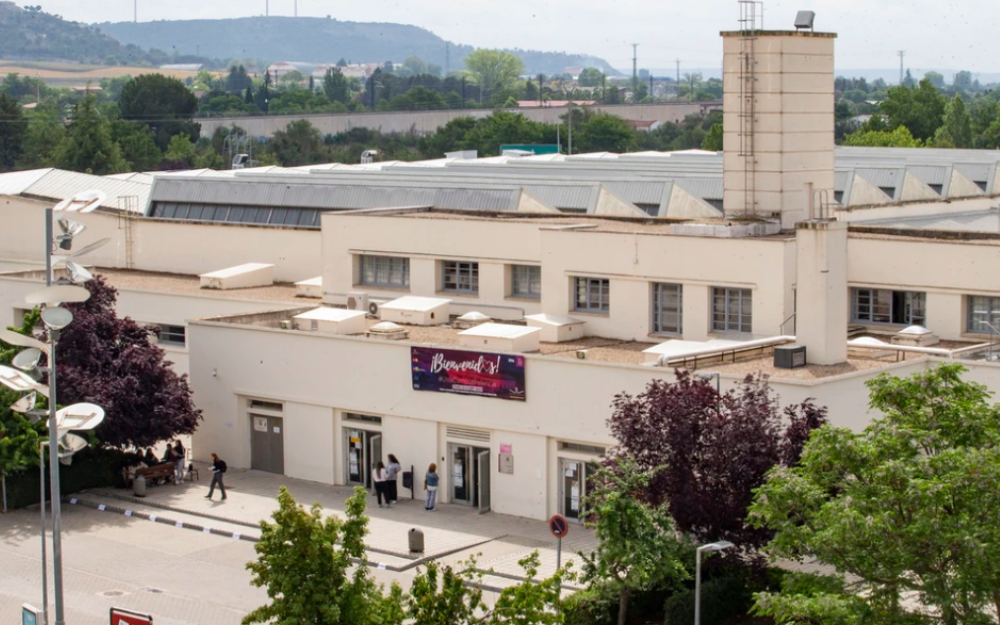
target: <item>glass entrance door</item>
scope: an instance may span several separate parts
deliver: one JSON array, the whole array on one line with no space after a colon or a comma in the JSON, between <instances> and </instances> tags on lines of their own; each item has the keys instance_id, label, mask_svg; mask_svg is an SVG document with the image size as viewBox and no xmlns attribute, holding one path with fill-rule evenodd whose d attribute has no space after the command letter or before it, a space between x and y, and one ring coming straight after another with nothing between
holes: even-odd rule
<instances>
[{"instance_id":1,"label":"glass entrance door","mask_svg":"<svg viewBox=\"0 0 1000 625\"><path fill-rule=\"evenodd\" d=\"M373 488L372 478L374 465L382 459L381 433L344 427L345 469L345 480L348 485L360 485L369 490Z\"/></svg>"},{"instance_id":2,"label":"glass entrance door","mask_svg":"<svg viewBox=\"0 0 1000 625\"><path fill-rule=\"evenodd\" d=\"M588 494L588 483L591 476L596 469L595 463L578 460L560 459L560 513L568 519L582 520L585 516L584 499Z\"/></svg>"},{"instance_id":3,"label":"glass entrance door","mask_svg":"<svg viewBox=\"0 0 1000 625\"><path fill-rule=\"evenodd\" d=\"M473 504L473 491L471 457L471 450L469 446L451 444L449 448L451 497L452 503L459 503L469 505Z\"/></svg>"}]
</instances>

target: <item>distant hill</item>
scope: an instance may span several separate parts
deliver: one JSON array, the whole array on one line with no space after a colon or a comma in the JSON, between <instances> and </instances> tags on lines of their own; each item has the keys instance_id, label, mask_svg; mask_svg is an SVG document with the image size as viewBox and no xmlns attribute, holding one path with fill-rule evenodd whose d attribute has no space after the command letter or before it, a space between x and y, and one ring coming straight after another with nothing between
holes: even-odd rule
<instances>
[{"instance_id":1,"label":"distant hill","mask_svg":"<svg viewBox=\"0 0 1000 625\"><path fill-rule=\"evenodd\" d=\"M413 54L427 62L446 67L446 41L426 29L404 24L347 22L329 18L271 16L216 20L206 20L104 23L96 25L104 32L124 43L156 48L173 53L223 59L260 59L266 61L335 62L342 57L354 63L393 61L400 62ZM592 66L614 74L618 74L606 61L594 57L554 52L510 50L524 60L527 73L561 73L568 66ZM473 46L450 44L450 70L462 69L464 57L473 50Z\"/></svg>"}]
</instances>

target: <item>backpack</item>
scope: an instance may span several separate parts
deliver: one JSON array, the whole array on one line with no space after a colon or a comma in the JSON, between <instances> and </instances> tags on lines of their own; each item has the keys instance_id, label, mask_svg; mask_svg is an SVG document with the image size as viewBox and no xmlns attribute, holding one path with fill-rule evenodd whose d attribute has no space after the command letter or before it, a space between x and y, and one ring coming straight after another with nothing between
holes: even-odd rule
<instances>
[{"instance_id":1,"label":"backpack","mask_svg":"<svg viewBox=\"0 0 1000 625\"><path fill-rule=\"evenodd\" d=\"M227 465L226 465L225 461L224 461L220 459L217 464L219 469L220 473L226 473L227 469Z\"/></svg>"}]
</instances>

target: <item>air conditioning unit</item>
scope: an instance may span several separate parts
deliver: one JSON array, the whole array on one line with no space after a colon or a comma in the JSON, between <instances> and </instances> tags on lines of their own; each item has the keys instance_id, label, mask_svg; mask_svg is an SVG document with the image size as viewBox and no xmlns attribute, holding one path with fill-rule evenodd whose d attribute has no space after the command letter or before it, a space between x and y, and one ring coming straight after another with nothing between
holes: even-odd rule
<instances>
[{"instance_id":1,"label":"air conditioning unit","mask_svg":"<svg viewBox=\"0 0 1000 625\"><path fill-rule=\"evenodd\" d=\"M291 320L283 320L279 321L279 328L285 330L289 330L293 328L293 325Z\"/></svg>"},{"instance_id":2,"label":"air conditioning unit","mask_svg":"<svg viewBox=\"0 0 1000 625\"><path fill-rule=\"evenodd\" d=\"M776 368L789 369L803 367L807 365L806 352L806 346L779 346L774 348L774 359L773 363Z\"/></svg>"},{"instance_id":3,"label":"air conditioning unit","mask_svg":"<svg viewBox=\"0 0 1000 625\"><path fill-rule=\"evenodd\" d=\"M380 313L380 308L379 303L375 302L369 302L367 308L368 314L374 317L379 317Z\"/></svg>"},{"instance_id":4,"label":"air conditioning unit","mask_svg":"<svg viewBox=\"0 0 1000 625\"><path fill-rule=\"evenodd\" d=\"M349 292L347 295L347 309L355 311L367 311L369 306L368 295L366 292Z\"/></svg>"}]
</instances>

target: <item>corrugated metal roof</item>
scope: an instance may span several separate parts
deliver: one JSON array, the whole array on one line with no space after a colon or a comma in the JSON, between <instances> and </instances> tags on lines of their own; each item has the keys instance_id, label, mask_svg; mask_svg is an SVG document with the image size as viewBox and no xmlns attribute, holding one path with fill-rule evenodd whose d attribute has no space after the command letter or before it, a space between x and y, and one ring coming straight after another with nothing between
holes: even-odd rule
<instances>
[{"instance_id":1,"label":"corrugated metal roof","mask_svg":"<svg viewBox=\"0 0 1000 625\"><path fill-rule=\"evenodd\" d=\"M834 190L840 192L846 191L853 181L854 175L854 170L841 170L835 171L834 178Z\"/></svg>"},{"instance_id":2,"label":"corrugated metal roof","mask_svg":"<svg viewBox=\"0 0 1000 625\"><path fill-rule=\"evenodd\" d=\"M990 164L970 163L957 163L953 166L966 177L973 182L982 183L991 181L994 165Z\"/></svg>"},{"instance_id":3,"label":"corrugated metal roof","mask_svg":"<svg viewBox=\"0 0 1000 625\"><path fill-rule=\"evenodd\" d=\"M912 165L907 167L907 171L924 183L930 185L938 185L945 186L950 180L951 168L947 166L927 166L923 165L915 166Z\"/></svg>"},{"instance_id":4,"label":"corrugated metal roof","mask_svg":"<svg viewBox=\"0 0 1000 625\"><path fill-rule=\"evenodd\" d=\"M40 169L0 174L0 195L19 195L26 189L43 177L54 170L50 168L45 169Z\"/></svg>"},{"instance_id":5,"label":"corrugated metal roof","mask_svg":"<svg viewBox=\"0 0 1000 625\"><path fill-rule=\"evenodd\" d=\"M995 209L990 210L927 216L923 217L902 218L851 222L863 226L878 226L904 228L958 231L997 232L1000 227L1000 213Z\"/></svg>"},{"instance_id":6,"label":"corrugated metal roof","mask_svg":"<svg viewBox=\"0 0 1000 625\"><path fill-rule=\"evenodd\" d=\"M695 178L678 178L675 183L692 195L699 198L709 200L723 200L723 181L721 177L713 177Z\"/></svg>"},{"instance_id":7,"label":"corrugated metal roof","mask_svg":"<svg viewBox=\"0 0 1000 625\"><path fill-rule=\"evenodd\" d=\"M44 198L55 201L66 199L86 190L99 190L104 192L107 197L102 207L113 209L132 207L139 213L145 211L151 187L148 183L137 182L62 170L51 170L22 191L22 195ZM135 202L127 204L121 198L136 197Z\"/></svg>"},{"instance_id":8,"label":"corrugated metal roof","mask_svg":"<svg viewBox=\"0 0 1000 625\"><path fill-rule=\"evenodd\" d=\"M524 184L523 188L533 196L548 205L557 208L585 210L591 210L595 204L601 185L595 182L594 184L564 185Z\"/></svg>"},{"instance_id":9,"label":"corrugated metal roof","mask_svg":"<svg viewBox=\"0 0 1000 625\"><path fill-rule=\"evenodd\" d=\"M603 186L619 197L632 203L659 204L665 199L669 198L672 183L661 181L621 181L610 180L602 182Z\"/></svg>"}]
</instances>

